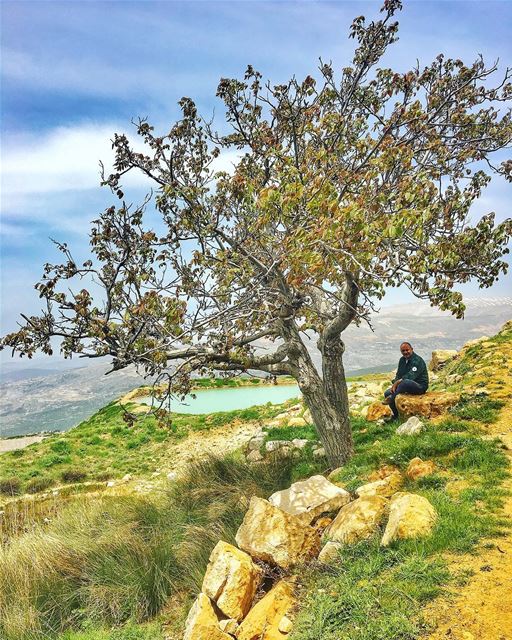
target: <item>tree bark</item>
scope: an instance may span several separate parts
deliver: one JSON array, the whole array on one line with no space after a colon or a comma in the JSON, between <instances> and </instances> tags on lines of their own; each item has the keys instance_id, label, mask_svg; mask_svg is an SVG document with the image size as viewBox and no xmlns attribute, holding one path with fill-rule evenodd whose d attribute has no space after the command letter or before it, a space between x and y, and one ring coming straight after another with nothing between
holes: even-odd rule
<instances>
[{"instance_id":1,"label":"tree bark","mask_svg":"<svg viewBox=\"0 0 512 640\"><path fill-rule=\"evenodd\" d=\"M296 364L296 378L306 405L310 411L331 468L336 468L345 464L353 454L353 444L348 405L348 396L342 359L344 344L338 339L329 346L323 345L322 358L323 380L316 369L306 348L302 349Z\"/></svg>"}]
</instances>

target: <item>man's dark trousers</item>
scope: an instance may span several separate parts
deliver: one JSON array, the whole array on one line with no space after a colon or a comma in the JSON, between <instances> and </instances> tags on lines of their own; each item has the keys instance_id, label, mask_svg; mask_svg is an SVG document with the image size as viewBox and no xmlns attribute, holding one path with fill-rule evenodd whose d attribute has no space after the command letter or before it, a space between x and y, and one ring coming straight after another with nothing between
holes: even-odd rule
<instances>
[{"instance_id":1,"label":"man's dark trousers","mask_svg":"<svg viewBox=\"0 0 512 640\"><path fill-rule=\"evenodd\" d=\"M418 395L425 393L426 390L423 386L412 380L405 379L400 382L394 393L389 388L384 392L384 396L390 399L389 405L392 410L394 417L398 419L399 415L395 402L396 396L401 393L404 393Z\"/></svg>"}]
</instances>

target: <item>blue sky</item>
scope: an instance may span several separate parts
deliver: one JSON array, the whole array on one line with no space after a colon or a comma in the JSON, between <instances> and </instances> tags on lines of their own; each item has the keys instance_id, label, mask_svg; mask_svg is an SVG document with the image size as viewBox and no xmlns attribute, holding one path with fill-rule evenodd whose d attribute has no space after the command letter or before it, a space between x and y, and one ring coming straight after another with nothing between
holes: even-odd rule
<instances>
[{"instance_id":1,"label":"blue sky","mask_svg":"<svg viewBox=\"0 0 512 640\"><path fill-rule=\"evenodd\" d=\"M355 15L377 16L380 2L314 2L214 1L163 2L145 1L90 2L2 1L2 21L2 223L1 246L2 272L2 332L14 330L19 311L36 313L40 305L32 286L39 278L43 262L59 259L49 237L69 242L79 259L86 256L88 223L111 202L110 192L99 187L98 160L102 159L107 166L111 157L110 142L113 132L131 131L130 119L145 115L163 133L178 115L177 102L183 94L194 98L203 114L222 113L214 94L220 76L240 77L249 62L274 83L315 72L319 55L339 67L349 63L354 41L347 39L349 25ZM512 64L512 1L405 1L400 20L400 40L390 51L385 62L399 70L406 70L417 60L426 65L440 52L471 62L479 52L489 61L499 58L503 67ZM475 215L495 210L500 220L510 216L512 185L495 181L475 208ZM510 295L510 280L504 280L490 291L479 294L474 286L465 289L469 295ZM136 201L144 189L144 181L133 179L127 193ZM414 301L404 292L393 292L387 303Z\"/></svg>"}]
</instances>

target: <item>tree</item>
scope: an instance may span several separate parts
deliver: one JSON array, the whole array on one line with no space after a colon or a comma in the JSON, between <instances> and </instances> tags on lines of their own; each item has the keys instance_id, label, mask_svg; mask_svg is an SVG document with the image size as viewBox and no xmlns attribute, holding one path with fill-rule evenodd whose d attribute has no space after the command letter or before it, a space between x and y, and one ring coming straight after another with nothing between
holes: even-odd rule
<instances>
[{"instance_id":1,"label":"tree","mask_svg":"<svg viewBox=\"0 0 512 640\"><path fill-rule=\"evenodd\" d=\"M337 74L332 64L320 61L318 80L310 76L275 86L263 82L261 74L249 66L243 80L221 79L217 94L225 106L227 134L216 133L213 122L203 121L189 97L181 100L182 117L164 136L157 136L146 120L140 120L136 126L148 152L136 153L125 135L114 135L115 172L102 178L121 202L107 209L93 224L90 241L94 258L79 266L66 245L58 245L65 257L61 265L46 265L41 282L35 285L47 306L40 316L27 318L19 330L5 337L2 344L30 357L38 349L51 354L51 338L60 337L63 355L112 356L114 371L134 362L148 374L168 374L169 392L186 392L192 371L239 372L253 370L294 376L309 408L332 467L345 463L353 451L343 359L343 331L353 322L365 321L387 288L404 284L416 295L462 318L465 307L455 285L474 279L489 288L508 267L502 259L512 232L511 220L495 225L493 212L470 225L469 208L495 173L512 181L512 162L492 163L493 154L512 145L511 113L501 105L512 97L511 70L507 69L497 84L489 86L498 66L486 66L481 56L471 65L439 55L431 65L401 73L377 65L397 36L398 25L392 18L401 7L400 0L385 0L381 19L367 24L363 16L353 20L350 36L357 42L352 63ZM125 202L121 181L130 171L142 171L155 183L155 191L136 209ZM87 287L71 295L62 289L71 280L89 278L102 286L102 303L95 302ZM305 331L314 332L323 361L320 376L306 348ZM151 202L162 218L163 232L144 227L144 216ZM222 153L240 157L231 171L215 170Z\"/></svg>"}]
</instances>

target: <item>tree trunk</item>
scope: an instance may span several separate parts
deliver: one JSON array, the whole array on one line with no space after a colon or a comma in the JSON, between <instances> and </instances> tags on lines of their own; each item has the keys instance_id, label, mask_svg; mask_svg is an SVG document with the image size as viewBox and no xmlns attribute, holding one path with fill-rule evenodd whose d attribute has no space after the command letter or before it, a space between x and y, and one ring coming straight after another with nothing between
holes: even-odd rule
<instances>
[{"instance_id":1,"label":"tree trunk","mask_svg":"<svg viewBox=\"0 0 512 640\"><path fill-rule=\"evenodd\" d=\"M353 445L351 427L349 418L348 395L342 359L344 346L339 337L336 342L329 345L325 344L321 346L322 357L323 379L319 375L307 351L301 353L298 363L298 373L297 380L306 405L310 411L331 468L335 468L343 465L349 460L353 453Z\"/></svg>"}]
</instances>

